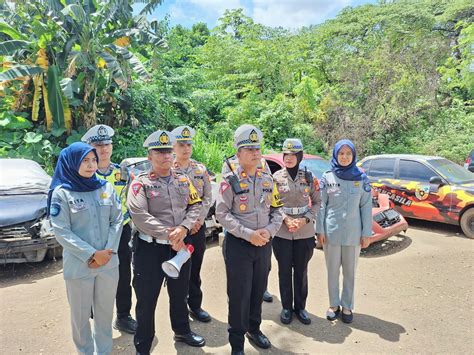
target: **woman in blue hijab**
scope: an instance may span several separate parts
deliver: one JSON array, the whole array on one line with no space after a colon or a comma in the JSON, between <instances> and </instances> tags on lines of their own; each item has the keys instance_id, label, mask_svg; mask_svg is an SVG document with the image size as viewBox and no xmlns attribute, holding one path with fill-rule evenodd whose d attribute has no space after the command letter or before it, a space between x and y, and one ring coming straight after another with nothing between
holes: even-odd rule
<instances>
[{"instance_id":1,"label":"woman in blue hijab","mask_svg":"<svg viewBox=\"0 0 474 355\"><path fill-rule=\"evenodd\" d=\"M94 148L84 143L74 143L61 151L52 181L48 208L56 238L63 248L63 272L70 306L73 340L79 353L90 354L94 353L107 354L112 351L112 326L113 308L119 275L117 251L122 227L122 216L120 202L111 184L96 177L98 157ZM92 309L94 316L94 330L91 334L89 318Z\"/></svg>"},{"instance_id":2,"label":"woman in blue hijab","mask_svg":"<svg viewBox=\"0 0 474 355\"><path fill-rule=\"evenodd\" d=\"M355 272L361 247L365 248L369 245L372 232L372 208L371 189L367 177L356 165L357 159L354 144L349 140L344 139L337 142L333 150L331 162L331 171L324 173L320 181L321 207L317 217L316 231L318 235L318 240L323 246L328 274L328 289L330 306L327 311L326 316L328 320L333 321L341 314L342 322L351 323L353 319ZM343 287L341 295L339 288L339 281L341 265L343 273Z\"/></svg>"}]
</instances>

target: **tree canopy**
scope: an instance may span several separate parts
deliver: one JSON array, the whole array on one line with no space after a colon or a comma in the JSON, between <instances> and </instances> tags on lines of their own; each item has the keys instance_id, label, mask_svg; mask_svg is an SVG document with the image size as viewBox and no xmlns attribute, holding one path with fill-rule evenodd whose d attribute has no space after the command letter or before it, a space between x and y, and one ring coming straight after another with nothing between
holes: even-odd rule
<instances>
[{"instance_id":1,"label":"tree canopy","mask_svg":"<svg viewBox=\"0 0 474 355\"><path fill-rule=\"evenodd\" d=\"M3 20L0 24L1 91L0 98L0 156L29 155L44 164L68 141L76 140L84 129L100 121L117 127L114 156L117 160L134 155L143 155L141 141L157 128L170 129L180 124L189 124L199 130L195 152L203 162L217 171L223 156L232 152L231 139L233 130L240 124L253 123L264 131L266 149L279 150L284 139L290 137L301 138L308 153L326 155L339 138L353 139L361 155L397 152L441 155L458 162L463 160L474 144L474 116L473 111L474 77L472 48L474 41L474 8L468 0L382 1L378 4L344 8L333 20L294 31L257 24L240 9L226 11L215 28L209 29L204 23L197 23L190 28L168 25L167 19L149 22L143 14L133 15L130 1L50 1L35 1L0 5ZM147 1L144 13L162 1Z\"/></svg>"}]
</instances>

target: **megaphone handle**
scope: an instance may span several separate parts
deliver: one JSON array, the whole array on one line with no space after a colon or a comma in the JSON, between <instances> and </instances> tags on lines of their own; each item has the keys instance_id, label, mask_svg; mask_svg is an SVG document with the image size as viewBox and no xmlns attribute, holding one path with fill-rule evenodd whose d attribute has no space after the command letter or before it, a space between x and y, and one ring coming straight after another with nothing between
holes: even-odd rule
<instances>
[{"instance_id":1,"label":"megaphone handle","mask_svg":"<svg viewBox=\"0 0 474 355\"><path fill-rule=\"evenodd\" d=\"M190 244L186 244L185 247L190 254L192 254L194 251L194 246Z\"/></svg>"}]
</instances>

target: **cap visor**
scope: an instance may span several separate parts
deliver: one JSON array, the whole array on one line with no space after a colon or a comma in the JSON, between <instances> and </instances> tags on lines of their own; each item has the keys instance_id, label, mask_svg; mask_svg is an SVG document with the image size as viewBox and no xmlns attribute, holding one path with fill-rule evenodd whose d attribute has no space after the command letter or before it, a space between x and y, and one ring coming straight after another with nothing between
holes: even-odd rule
<instances>
[{"instance_id":1,"label":"cap visor","mask_svg":"<svg viewBox=\"0 0 474 355\"><path fill-rule=\"evenodd\" d=\"M303 150L297 149L299 150L295 150L284 149L283 148L282 153L287 154L296 154L301 151Z\"/></svg>"},{"instance_id":2,"label":"cap visor","mask_svg":"<svg viewBox=\"0 0 474 355\"><path fill-rule=\"evenodd\" d=\"M110 139L107 140L95 141L89 143L89 144L98 145L107 145L112 143L112 140Z\"/></svg>"},{"instance_id":3,"label":"cap visor","mask_svg":"<svg viewBox=\"0 0 474 355\"><path fill-rule=\"evenodd\" d=\"M241 148L256 149L260 149L261 147L261 145L259 144L244 144L242 145L241 145L237 148Z\"/></svg>"},{"instance_id":4,"label":"cap visor","mask_svg":"<svg viewBox=\"0 0 474 355\"><path fill-rule=\"evenodd\" d=\"M172 151L173 147L174 146L169 145L167 146L154 146L148 147L148 150L156 150L169 149L167 150L171 149Z\"/></svg>"}]
</instances>

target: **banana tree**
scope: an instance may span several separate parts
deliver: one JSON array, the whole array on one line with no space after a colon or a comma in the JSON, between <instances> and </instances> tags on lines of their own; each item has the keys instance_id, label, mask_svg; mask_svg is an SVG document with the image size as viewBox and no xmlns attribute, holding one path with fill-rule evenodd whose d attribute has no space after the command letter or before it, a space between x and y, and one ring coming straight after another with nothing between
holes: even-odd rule
<instances>
[{"instance_id":1,"label":"banana tree","mask_svg":"<svg viewBox=\"0 0 474 355\"><path fill-rule=\"evenodd\" d=\"M45 124L50 129L55 125L69 129L81 126L88 127L97 123L97 115L123 116L119 103L121 97L134 78L148 81L148 74L143 64L145 58L134 51L132 47L145 39L153 41L158 45L165 45L162 39L151 30L143 16L133 18L131 4L136 1L125 0L103 1L62 1L56 0L38 1L16 2L15 6L10 7L3 5L0 10L7 22L0 24L0 39L6 39L0 45L0 58L2 62L3 70L0 74L0 87L7 87L13 81L22 81L19 97L33 92L30 107L32 120L37 120L42 106L45 114ZM144 1L145 5L144 11L159 5L162 1ZM70 107L74 108L72 115Z\"/></svg>"}]
</instances>

